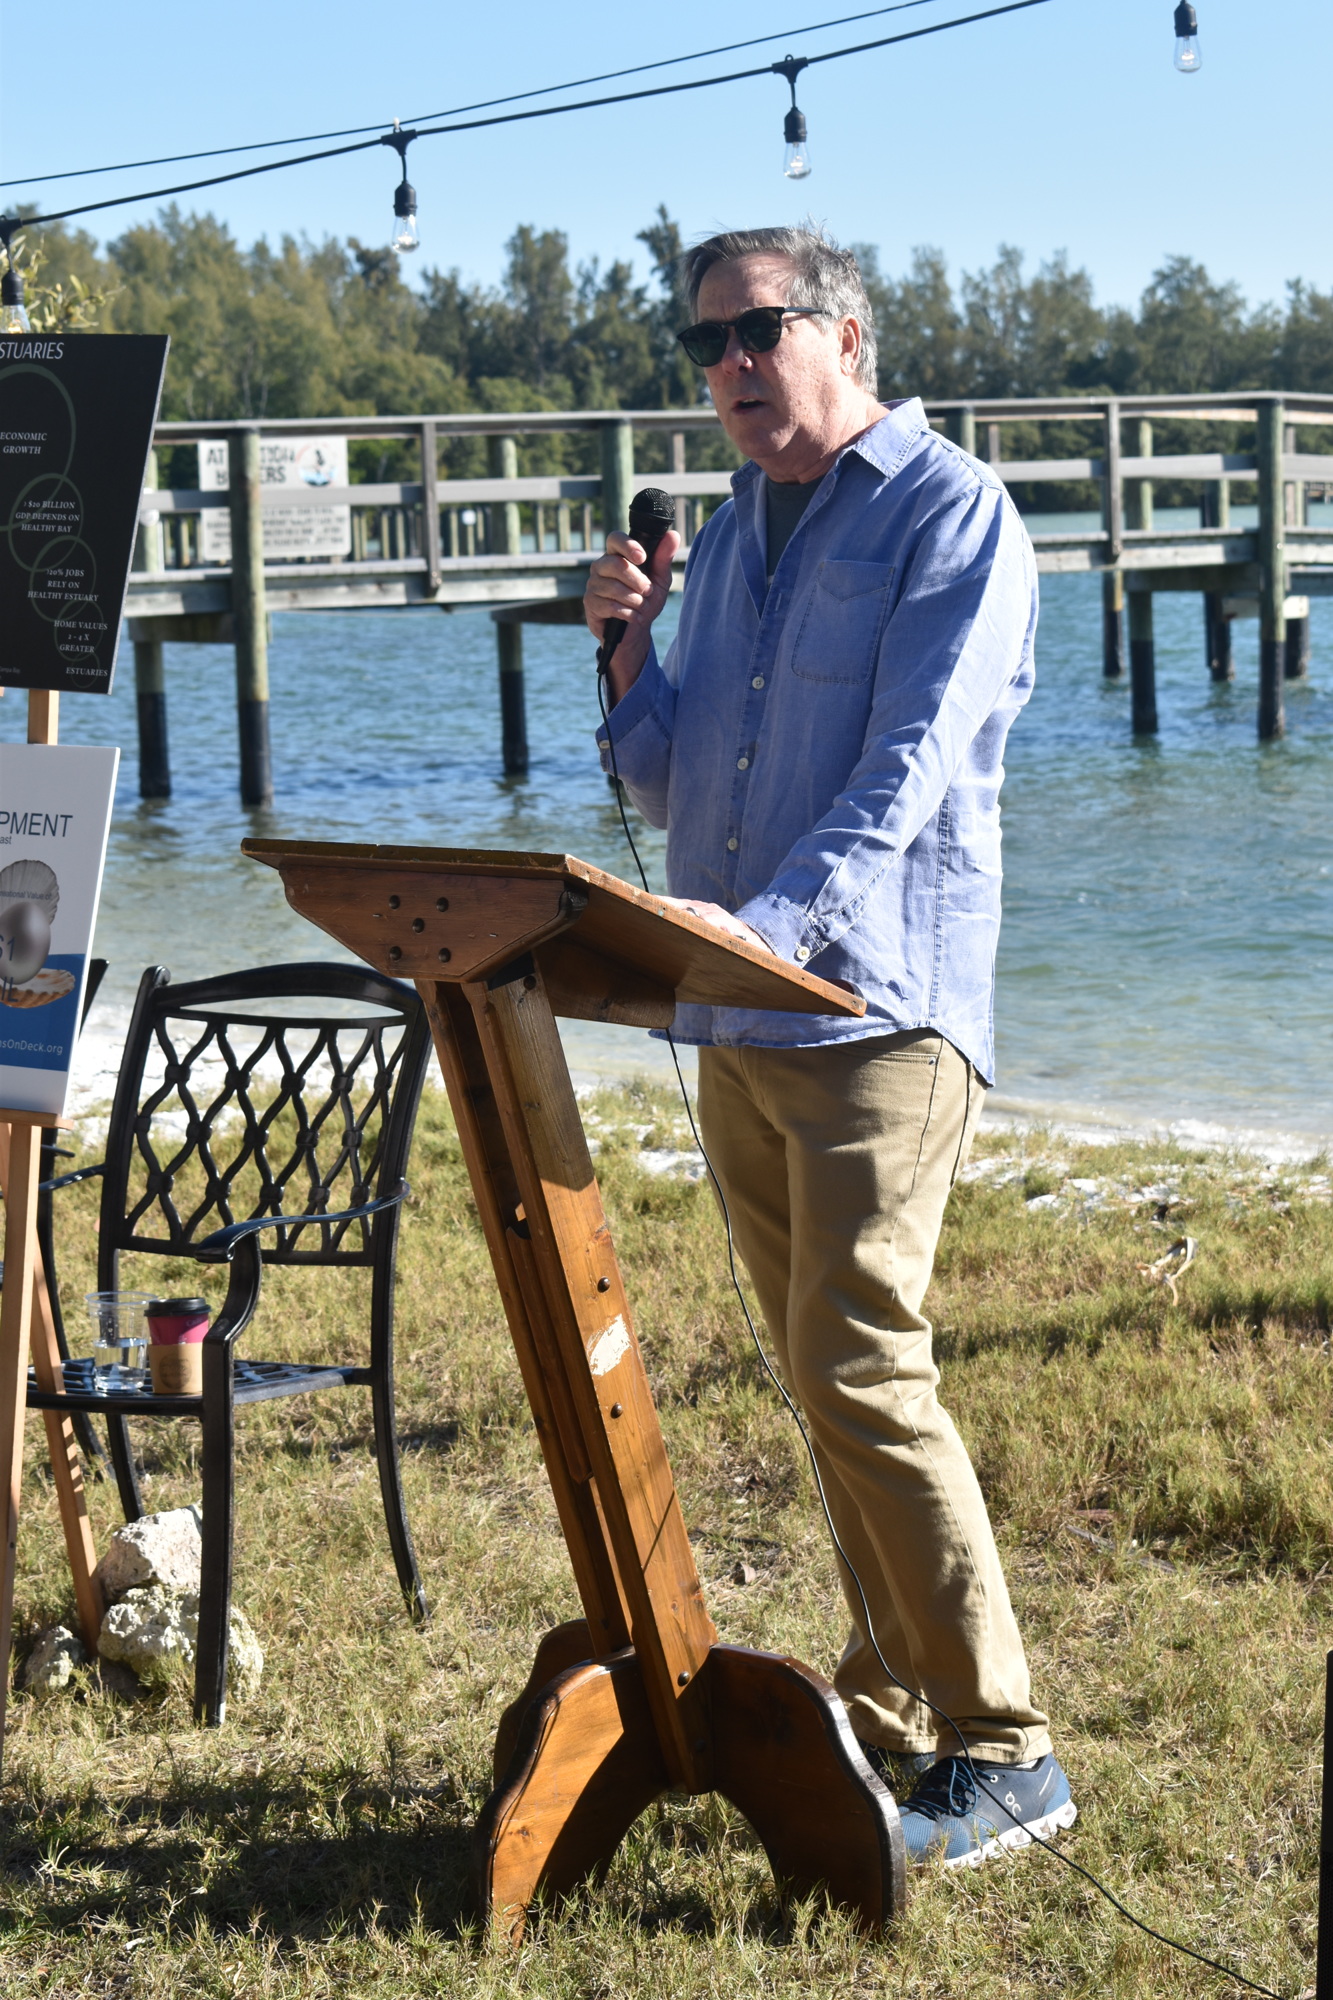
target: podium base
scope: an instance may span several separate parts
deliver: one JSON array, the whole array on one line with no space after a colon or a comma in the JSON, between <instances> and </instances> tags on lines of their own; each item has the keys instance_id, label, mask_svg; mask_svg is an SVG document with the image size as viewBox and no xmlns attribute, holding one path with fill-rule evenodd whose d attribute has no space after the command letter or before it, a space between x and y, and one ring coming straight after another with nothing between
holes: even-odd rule
<instances>
[{"instance_id":1,"label":"podium base","mask_svg":"<svg viewBox=\"0 0 1333 2000\"><path fill-rule=\"evenodd\" d=\"M672 1785L657 1740L636 1654L631 1647L600 1662L587 1658L588 1627L579 1620L553 1629L542 1641L528 1686L502 1719L496 1742L497 1781L474 1835L475 1886L480 1915L494 1932L518 1942L533 1902L555 1900L603 1874L633 1821ZM712 1787L741 1811L760 1837L784 1899L822 1891L872 1932L884 1932L901 1913L905 1898L905 1857L895 1801L861 1754L840 1701L829 1684L795 1659L717 1644L703 1669L712 1736Z\"/></svg>"}]
</instances>

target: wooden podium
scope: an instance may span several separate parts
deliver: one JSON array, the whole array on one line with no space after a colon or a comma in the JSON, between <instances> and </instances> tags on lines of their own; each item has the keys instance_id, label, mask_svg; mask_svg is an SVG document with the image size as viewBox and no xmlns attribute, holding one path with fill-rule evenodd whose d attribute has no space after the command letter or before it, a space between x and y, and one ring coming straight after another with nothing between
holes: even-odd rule
<instances>
[{"instance_id":1,"label":"wooden podium","mask_svg":"<svg viewBox=\"0 0 1333 2000\"><path fill-rule=\"evenodd\" d=\"M475 1830L477 1894L486 1921L517 1936L534 1899L562 1895L605 1867L632 1822L665 1790L723 1793L755 1827L782 1888L801 1896L821 1887L873 1929L883 1929L904 1903L904 1852L894 1799L861 1755L841 1703L828 1683L795 1659L719 1644L703 1597L556 1025L556 1015L643 1027L669 1026L677 1001L858 1017L862 1001L569 856L246 840L244 852L279 869L290 905L379 970L414 980L425 1004L586 1617L545 1634L523 1691L502 1716L495 1749L496 1784Z\"/></svg>"}]
</instances>

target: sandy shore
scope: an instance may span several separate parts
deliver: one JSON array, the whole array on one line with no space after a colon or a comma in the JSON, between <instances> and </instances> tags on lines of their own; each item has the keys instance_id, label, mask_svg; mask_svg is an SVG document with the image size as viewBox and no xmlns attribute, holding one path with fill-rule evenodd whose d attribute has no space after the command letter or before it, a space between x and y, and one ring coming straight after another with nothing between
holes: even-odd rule
<instances>
[{"instance_id":1,"label":"sandy shore","mask_svg":"<svg viewBox=\"0 0 1333 2000\"><path fill-rule=\"evenodd\" d=\"M1333 1149L1333 1135L1226 1123L1167 1113L1158 1119L1116 1115L1104 1109L1066 1102L1042 1102L1010 1096L998 1089L989 1094L983 1121L985 1130L1036 1134L1044 1131L1069 1142L1094 1145L1157 1140L1205 1150L1243 1154L1274 1166L1305 1163ZM79 1043L67 1107L87 1141L104 1130L129 1017L127 1009L95 1006ZM573 1080L581 1095L636 1074L675 1085L668 1047L641 1034L626 1035L621 1048L602 1030L588 1031L581 1022L560 1023ZM693 1091L697 1068L696 1051L683 1047L679 1052L687 1086Z\"/></svg>"}]
</instances>

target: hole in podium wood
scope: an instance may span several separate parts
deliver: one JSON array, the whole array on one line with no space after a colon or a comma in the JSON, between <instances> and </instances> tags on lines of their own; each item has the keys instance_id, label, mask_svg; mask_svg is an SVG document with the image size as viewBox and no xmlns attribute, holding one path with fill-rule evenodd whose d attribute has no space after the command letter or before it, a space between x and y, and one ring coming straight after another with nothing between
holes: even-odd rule
<instances>
[{"instance_id":1,"label":"hole in podium wood","mask_svg":"<svg viewBox=\"0 0 1333 2000\"><path fill-rule=\"evenodd\" d=\"M451 951L447 948L440 948L438 955L438 960L442 963L446 963L450 961L451 957Z\"/></svg>"},{"instance_id":2,"label":"hole in podium wood","mask_svg":"<svg viewBox=\"0 0 1333 2000\"><path fill-rule=\"evenodd\" d=\"M388 899L388 904L391 909L396 909L400 907L401 901L400 897L395 894L391 894Z\"/></svg>"},{"instance_id":3,"label":"hole in podium wood","mask_svg":"<svg viewBox=\"0 0 1333 2000\"><path fill-rule=\"evenodd\" d=\"M393 945L389 947L388 956L391 961L395 961L400 959L402 955L401 946Z\"/></svg>"},{"instance_id":4,"label":"hole in podium wood","mask_svg":"<svg viewBox=\"0 0 1333 2000\"><path fill-rule=\"evenodd\" d=\"M449 907L449 898L442 896L436 899L436 910L442 913L447 911Z\"/></svg>"},{"instance_id":5,"label":"hole in podium wood","mask_svg":"<svg viewBox=\"0 0 1333 2000\"><path fill-rule=\"evenodd\" d=\"M523 982L525 990L532 991L537 988L538 981L535 975L528 974L524 977Z\"/></svg>"},{"instance_id":6,"label":"hole in podium wood","mask_svg":"<svg viewBox=\"0 0 1333 2000\"><path fill-rule=\"evenodd\" d=\"M425 926L424 919L419 917L412 920L411 927L412 931L419 934L424 931Z\"/></svg>"}]
</instances>

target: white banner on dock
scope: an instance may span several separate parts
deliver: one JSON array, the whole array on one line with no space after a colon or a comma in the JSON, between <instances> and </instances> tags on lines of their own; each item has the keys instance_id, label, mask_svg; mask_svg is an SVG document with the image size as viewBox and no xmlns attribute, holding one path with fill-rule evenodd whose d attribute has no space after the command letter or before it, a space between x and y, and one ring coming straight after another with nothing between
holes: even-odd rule
<instances>
[{"instance_id":1,"label":"white banner on dock","mask_svg":"<svg viewBox=\"0 0 1333 2000\"><path fill-rule=\"evenodd\" d=\"M314 556L340 558L351 553L351 508L346 506L317 507L272 505L265 501L262 514L264 559L279 560ZM260 476L262 489L346 487L349 482L347 438L343 437L265 437L260 439ZM231 558L231 518L225 508L212 508L200 514L200 559L207 564L229 565ZM198 488L210 492L229 490L229 450L226 440L208 440L198 443Z\"/></svg>"},{"instance_id":2,"label":"white banner on dock","mask_svg":"<svg viewBox=\"0 0 1333 2000\"><path fill-rule=\"evenodd\" d=\"M62 1115L79 1026L102 877L119 756L115 747L55 746L0 743L0 1107L6 1110Z\"/></svg>"}]
</instances>

